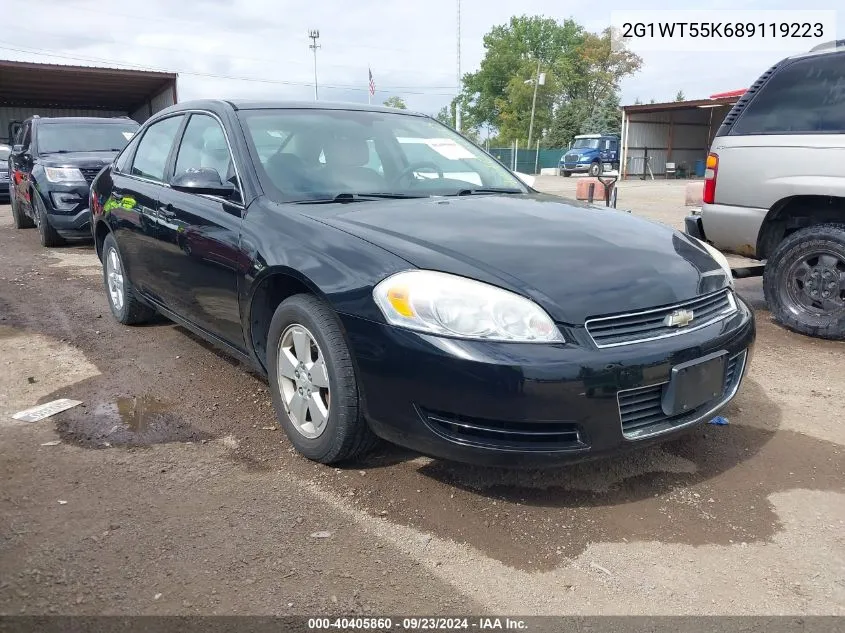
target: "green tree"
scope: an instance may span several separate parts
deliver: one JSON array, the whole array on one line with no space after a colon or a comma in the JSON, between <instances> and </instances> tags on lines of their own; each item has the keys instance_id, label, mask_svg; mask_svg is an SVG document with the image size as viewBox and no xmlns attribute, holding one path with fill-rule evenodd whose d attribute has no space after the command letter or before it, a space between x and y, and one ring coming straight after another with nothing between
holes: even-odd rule
<instances>
[{"instance_id":1,"label":"green tree","mask_svg":"<svg viewBox=\"0 0 845 633\"><path fill-rule=\"evenodd\" d=\"M383 103L383 105L399 109L407 109L405 102L401 97L397 96L391 96L386 99Z\"/></svg>"},{"instance_id":2,"label":"green tree","mask_svg":"<svg viewBox=\"0 0 845 633\"><path fill-rule=\"evenodd\" d=\"M685 94L684 94L683 90L679 90L676 95L675 97L675 101L677 102L681 102L686 100Z\"/></svg>"},{"instance_id":3,"label":"green tree","mask_svg":"<svg viewBox=\"0 0 845 633\"><path fill-rule=\"evenodd\" d=\"M636 55L623 47L612 46L610 28L598 34L587 32L572 19L561 22L539 16L512 17L508 24L494 27L484 38L485 55L477 72L465 75L463 79L464 89L460 96L465 127L476 130L485 127L496 128L498 141L507 145L514 140L526 142L529 130L534 89L533 80L537 73L538 61L546 77L545 85L538 87L534 127L535 138L540 138L547 146L559 144L588 127L613 127L618 117L618 93L621 80L639 69L643 61Z\"/></svg>"},{"instance_id":4,"label":"green tree","mask_svg":"<svg viewBox=\"0 0 845 633\"><path fill-rule=\"evenodd\" d=\"M635 100L633 105L642 105L642 102L638 96Z\"/></svg>"},{"instance_id":5,"label":"green tree","mask_svg":"<svg viewBox=\"0 0 845 633\"><path fill-rule=\"evenodd\" d=\"M485 55L477 72L463 75L462 112L473 128L489 125L498 129L503 123L502 115L514 134L518 128L523 136L527 138L528 124L522 113L515 111L523 103L524 85L533 96L533 87L522 83L536 73L537 61L541 62L543 72L547 72L547 84L554 75L563 76L564 84L568 73L574 71L577 60L577 50L583 36L583 28L570 19L560 23L550 18L523 15L512 17L508 24L494 27L484 38ZM519 104L512 103L511 98L516 98Z\"/></svg>"}]
</instances>

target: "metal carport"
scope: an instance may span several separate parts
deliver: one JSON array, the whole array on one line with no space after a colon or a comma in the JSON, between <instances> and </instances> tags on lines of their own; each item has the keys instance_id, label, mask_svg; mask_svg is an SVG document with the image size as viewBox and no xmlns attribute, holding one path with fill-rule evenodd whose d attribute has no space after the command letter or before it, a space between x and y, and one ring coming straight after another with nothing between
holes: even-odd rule
<instances>
[{"instance_id":1,"label":"metal carport","mask_svg":"<svg viewBox=\"0 0 845 633\"><path fill-rule=\"evenodd\" d=\"M9 123L22 120L36 114L43 116L129 116L141 123L154 113L177 102L177 74L161 72L0 60L0 137L8 141Z\"/></svg>"},{"instance_id":2,"label":"metal carport","mask_svg":"<svg viewBox=\"0 0 845 633\"><path fill-rule=\"evenodd\" d=\"M727 113L744 91L740 90L712 96L708 99L663 103L629 105L622 108L621 168L623 178L661 176L665 174L667 162L681 166L685 165L689 172L693 172L696 161L705 159L716 132Z\"/></svg>"}]
</instances>

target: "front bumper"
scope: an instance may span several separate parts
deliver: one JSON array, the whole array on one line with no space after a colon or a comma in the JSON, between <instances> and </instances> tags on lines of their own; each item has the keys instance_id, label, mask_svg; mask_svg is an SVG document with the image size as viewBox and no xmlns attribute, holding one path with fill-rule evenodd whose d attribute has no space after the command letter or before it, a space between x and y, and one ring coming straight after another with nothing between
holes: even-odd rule
<instances>
[{"instance_id":1,"label":"front bumper","mask_svg":"<svg viewBox=\"0 0 845 633\"><path fill-rule=\"evenodd\" d=\"M89 188L87 184L66 184L52 183L47 191L41 190L41 196L50 224L61 237L69 239L91 239L91 213L88 207L89 195ZM59 205L64 199L72 202L66 203Z\"/></svg>"},{"instance_id":2,"label":"front bumper","mask_svg":"<svg viewBox=\"0 0 845 633\"><path fill-rule=\"evenodd\" d=\"M649 342L604 349L596 348L580 327L575 333L576 343L554 345L472 342L424 335L345 315L341 316L353 353L366 417L375 433L387 440L434 457L479 464L530 467L550 466L614 453L666 439L710 418L735 395L746 370L755 338L755 323L750 309L739 299L737 312L725 320L687 334ZM722 350L743 361L734 367L736 382L719 397L686 415L657 424L650 432L623 432L620 398L641 396L636 390L649 387L658 391L669 379L673 366Z\"/></svg>"},{"instance_id":3,"label":"front bumper","mask_svg":"<svg viewBox=\"0 0 845 633\"><path fill-rule=\"evenodd\" d=\"M64 238L87 239L92 239L91 224L91 214L90 209L86 208L71 215L59 214L48 212L48 220L57 233Z\"/></svg>"},{"instance_id":4,"label":"front bumper","mask_svg":"<svg viewBox=\"0 0 845 633\"><path fill-rule=\"evenodd\" d=\"M562 163L558 166L560 171L565 171L575 173L588 172L591 165L591 163L574 163L566 164Z\"/></svg>"}]
</instances>

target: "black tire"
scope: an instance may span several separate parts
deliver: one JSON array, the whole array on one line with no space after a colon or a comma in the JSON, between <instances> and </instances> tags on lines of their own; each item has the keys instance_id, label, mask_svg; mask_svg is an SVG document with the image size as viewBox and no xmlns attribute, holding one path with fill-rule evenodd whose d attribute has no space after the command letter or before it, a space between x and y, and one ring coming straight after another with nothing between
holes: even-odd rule
<instances>
[{"instance_id":1,"label":"black tire","mask_svg":"<svg viewBox=\"0 0 845 633\"><path fill-rule=\"evenodd\" d=\"M570 177L572 174L572 172L570 171L562 171L562 175L565 177Z\"/></svg>"},{"instance_id":2,"label":"black tire","mask_svg":"<svg viewBox=\"0 0 845 633\"><path fill-rule=\"evenodd\" d=\"M105 238L102 249L103 277L107 300L112 313L119 322L125 325L134 325L144 323L150 320L155 313L154 309L137 299L130 281L114 236L110 232ZM123 275L123 305L118 308L113 301L109 288L108 270L107 263L112 249L116 253Z\"/></svg>"},{"instance_id":3,"label":"black tire","mask_svg":"<svg viewBox=\"0 0 845 633\"><path fill-rule=\"evenodd\" d=\"M790 329L806 335L833 340L845 340L845 288L840 280L845 273L845 225L833 224L821 224L794 232L779 244L768 260L764 271L763 284L766 301L776 321ZM842 306L831 309L817 308L805 305L807 301L812 301L811 292L818 292L831 292L830 298L836 299ZM797 270L802 266L802 262L813 272L819 272L818 279L812 278L805 284L796 279ZM833 270L841 273L835 281ZM825 279L826 271L830 275Z\"/></svg>"},{"instance_id":4,"label":"black tire","mask_svg":"<svg viewBox=\"0 0 845 633\"><path fill-rule=\"evenodd\" d=\"M14 225L16 229L27 229L35 227L35 224L32 219L27 216L22 210L16 200L15 196L13 194L10 198L10 202Z\"/></svg>"},{"instance_id":5,"label":"black tire","mask_svg":"<svg viewBox=\"0 0 845 633\"><path fill-rule=\"evenodd\" d=\"M603 171L602 166L602 162L596 161L590 164L589 171L589 176L596 177L600 175Z\"/></svg>"},{"instance_id":6,"label":"black tire","mask_svg":"<svg viewBox=\"0 0 845 633\"><path fill-rule=\"evenodd\" d=\"M377 438L370 429L362 413L356 377L350 354L335 313L322 301L311 295L299 294L288 298L277 307L271 322L268 334L266 363L273 402L278 422L295 448L304 456L320 463L329 464L350 460L365 454L376 444ZM315 438L308 438L298 430L287 413L278 378L279 348L283 333L292 325L303 325L313 336L325 359L331 400L324 430Z\"/></svg>"},{"instance_id":7,"label":"black tire","mask_svg":"<svg viewBox=\"0 0 845 633\"><path fill-rule=\"evenodd\" d=\"M45 247L55 247L63 245L65 242L50 224L46 214L46 210L40 196L37 192L32 192L31 198L35 214L37 219L36 224L39 230L41 245Z\"/></svg>"}]
</instances>

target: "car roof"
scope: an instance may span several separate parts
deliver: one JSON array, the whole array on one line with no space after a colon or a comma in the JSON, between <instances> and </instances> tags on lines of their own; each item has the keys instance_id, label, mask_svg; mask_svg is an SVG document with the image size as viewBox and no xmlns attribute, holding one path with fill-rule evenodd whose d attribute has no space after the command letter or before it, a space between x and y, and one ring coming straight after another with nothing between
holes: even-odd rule
<instances>
[{"instance_id":1,"label":"car roof","mask_svg":"<svg viewBox=\"0 0 845 633\"><path fill-rule=\"evenodd\" d=\"M428 116L418 112L376 105L347 102L329 101L258 100L220 99L218 100L198 100L181 102L166 109L167 112L176 112L181 110L202 109L213 109L227 108L239 111L244 110L279 109L347 110L374 112L391 113L415 116Z\"/></svg>"},{"instance_id":2,"label":"car roof","mask_svg":"<svg viewBox=\"0 0 845 633\"><path fill-rule=\"evenodd\" d=\"M817 45L809 51L793 55L786 58L790 60L828 54L841 53L845 52L845 40L837 40Z\"/></svg>"}]
</instances>

